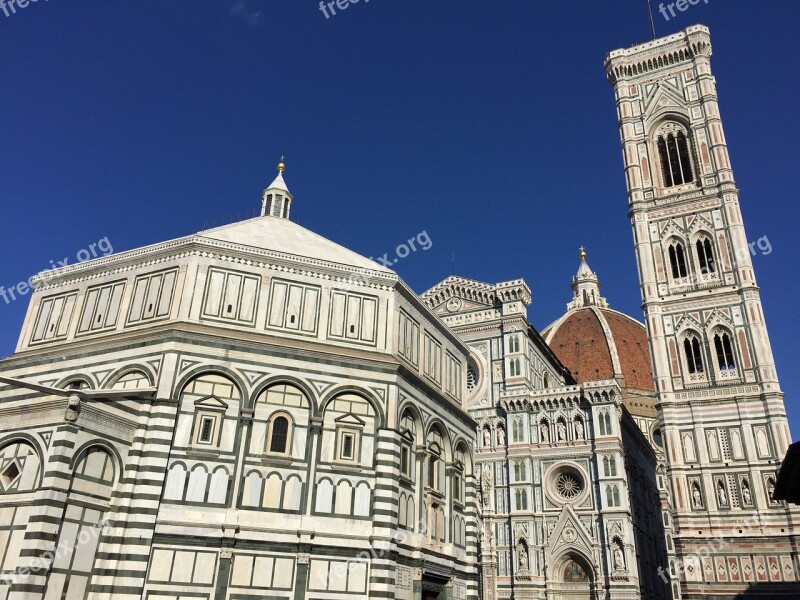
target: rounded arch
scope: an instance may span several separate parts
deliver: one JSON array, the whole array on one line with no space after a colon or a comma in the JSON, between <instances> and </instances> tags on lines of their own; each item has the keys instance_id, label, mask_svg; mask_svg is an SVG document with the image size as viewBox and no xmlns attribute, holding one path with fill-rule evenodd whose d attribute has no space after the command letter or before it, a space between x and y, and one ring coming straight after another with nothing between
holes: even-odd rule
<instances>
[{"instance_id":1,"label":"rounded arch","mask_svg":"<svg viewBox=\"0 0 800 600\"><path fill-rule=\"evenodd\" d=\"M317 416L321 416L325 411L330 402L339 396L350 393L359 396L371 405L375 413L377 421L376 427L381 428L385 427L386 417L379 400L374 394L360 387L350 384L343 384L335 386L324 395L320 402Z\"/></svg>"},{"instance_id":2,"label":"rounded arch","mask_svg":"<svg viewBox=\"0 0 800 600\"><path fill-rule=\"evenodd\" d=\"M0 442L0 493L14 493L32 491L40 487L43 475L43 455L40 445L32 436L22 433L16 433L3 438Z\"/></svg>"},{"instance_id":3,"label":"rounded arch","mask_svg":"<svg viewBox=\"0 0 800 600\"><path fill-rule=\"evenodd\" d=\"M90 374L73 374L62 378L54 387L62 389L69 389L73 386L71 389L97 389L97 382ZM78 387L73 387L78 383L84 383L86 386Z\"/></svg>"},{"instance_id":4,"label":"rounded arch","mask_svg":"<svg viewBox=\"0 0 800 600\"><path fill-rule=\"evenodd\" d=\"M423 439L423 420L422 413L413 401L408 400L401 404L398 414L398 430L403 431L403 419L406 412L409 412L414 421L414 431L411 432L416 442L418 442Z\"/></svg>"},{"instance_id":5,"label":"rounded arch","mask_svg":"<svg viewBox=\"0 0 800 600\"><path fill-rule=\"evenodd\" d=\"M459 451L463 454L464 472L465 475L471 475L473 471L472 453L470 444L464 439L460 437L457 437L454 442L455 455L458 455Z\"/></svg>"},{"instance_id":6,"label":"rounded arch","mask_svg":"<svg viewBox=\"0 0 800 600\"><path fill-rule=\"evenodd\" d=\"M140 373L146 377L148 382L148 386L152 386L156 380L156 375L154 370L147 365L140 363L134 363L123 367L111 373L100 383L100 387L106 389L111 388L118 383L121 379L134 373Z\"/></svg>"},{"instance_id":7,"label":"rounded arch","mask_svg":"<svg viewBox=\"0 0 800 600\"><path fill-rule=\"evenodd\" d=\"M121 457L116 449L110 444L103 440L94 440L83 445L75 453L70 463L70 469L73 473L73 486L76 479L82 475L91 479L101 480L112 489L121 478L122 474L122 462ZM100 477L96 478L90 475L76 473L84 460L87 461L83 467L84 470L88 467L95 468L99 463L92 463L89 459L90 454L95 452L101 452L106 455L111 464L111 471L110 478L105 478L105 469L100 473Z\"/></svg>"},{"instance_id":8,"label":"rounded arch","mask_svg":"<svg viewBox=\"0 0 800 600\"><path fill-rule=\"evenodd\" d=\"M69 470L73 472L80 459L93 447L98 447L108 452L114 461L115 474L121 475L122 469L122 458L115 446L105 440L97 439L85 443L78 448L74 453L69 463Z\"/></svg>"},{"instance_id":9,"label":"rounded arch","mask_svg":"<svg viewBox=\"0 0 800 600\"><path fill-rule=\"evenodd\" d=\"M452 464L453 460L453 449L449 431L442 420L437 417L432 417L426 425L425 436L425 440L426 446L431 433L437 429L442 440L443 449L443 456L448 464Z\"/></svg>"},{"instance_id":10,"label":"rounded arch","mask_svg":"<svg viewBox=\"0 0 800 600\"><path fill-rule=\"evenodd\" d=\"M305 396L309 403L309 409L312 415L318 414L319 410L318 396L312 385L304 379L292 375L284 374L279 374L267 377L260 382L249 396L245 406L248 408L254 408L259 397L267 390L277 385L287 385L292 386L300 390Z\"/></svg>"},{"instance_id":11,"label":"rounded arch","mask_svg":"<svg viewBox=\"0 0 800 600\"><path fill-rule=\"evenodd\" d=\"M174 396L179 399L182 395L187 385L197 378L206 375L216 375L224 377L230 380L237 389L240 395L240 403L243 403L248 396L248 387L245 379L232 369L219 365L200 365L191 369L180 376L174 388Z\"/></svg>"}]
</instances>

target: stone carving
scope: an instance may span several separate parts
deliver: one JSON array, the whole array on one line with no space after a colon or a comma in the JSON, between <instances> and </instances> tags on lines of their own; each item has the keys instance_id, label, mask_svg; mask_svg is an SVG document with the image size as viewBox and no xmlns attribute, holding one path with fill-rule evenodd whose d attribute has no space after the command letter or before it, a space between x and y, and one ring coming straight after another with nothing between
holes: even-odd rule
<instances>
[{"instance_id":1,"label":"stone carving","mask_svg":"<svg viewBox=\"0 0 800 600\"><path fill-rule=\"evenodd\" d=\"M697 508L702 508L702 497L697 483L692 483L692 492L693 506Z\"/></svg>"},{"instance_id":2,"label":"stone carving","mask_svg":"<svg viewBox=\"0 0 800 600\"><path fill-rule=\"evenodd\" d=\"M496 431L497 441L498 446L504 446L505 444L505 433L503 428L499 427Z\"/></svg>"},{"instance_id":3,"label":"stone carving","mask_svg":"<svg viewBox=\"0 0 800 600\"><path fill-rule=\"evenodd\" d=\"M520 542L517 547L518 559L518 563L520 571L527 571L529 563L528 562L528 556L526 548L524 542Z\"/></svg>"},{"instance_id":4,"label":"stone carving","mask_svg":"<svg viewBox=\"0 0 800 600\"><path fill-rule=\"evenodd\" d=\"M620 547L614 547L613 556L613 565L615 571L625 571L625 562L623 553Z\"/></svg>"},{"instance_id":5,"label":"stone carving","mask_svg":"<svg viewBox=\"0 0 800 600\"><path fill-rule=\"evenodd\" d=\"M492 446L491 445L491 434L488 428L484 428L486 429L483 429L483 446L487 448Z\"/></svg>"},{"instance_id":6,"label":"stone carving","mask_svg":"<svg viewBox=\"0 0 800 600\"><path fill-rule=\"evenodd\" d=\"M540 425L540 441L543 443L549 443L549 430L548 426L546 422L542 422Z\"/></svg>"},{"instance_id":7,"label":"stone carving","mask_svg":"<svg viewBox=\"0 0 800 600\"><path fill-rule=\"evenodd\" d=\"M741 483L742 489L742 497L744 504L748 505L752 504L752 496L749 487L749 485L746 479L742 479Z\"/></svg>"},{"instance_id":8,"label":"stone carving","mask_svg":"<svg viewBox=\"0 0 800 600\"><path fill-rule=\"evenodd\" d=\"M584 440L585 432L583 423L581 419L577 419L575 422L575 436L576 440Z\"/></svg>"},{"instance_id":9,"label":"stone carving","mask_svg":"<svg viewBox=\"0 0 800 600\"><path fill-rule=\"evenodd\" d=\"M728 502L727 495L723 485L722 481L719 481L717 491L718 499L721 506L727 506Z\"/></svg>"},{"instance_id":10,"label":"stone carving","mask_svg":"<svg viewBox=\"0 0 800 600\"><path fill-rule=\"evenodd\" d=\"M557 436L558 441L565 441L567 433L566 426L563 421L559 420L557 423Z\"/></svg>"}]
</instances>

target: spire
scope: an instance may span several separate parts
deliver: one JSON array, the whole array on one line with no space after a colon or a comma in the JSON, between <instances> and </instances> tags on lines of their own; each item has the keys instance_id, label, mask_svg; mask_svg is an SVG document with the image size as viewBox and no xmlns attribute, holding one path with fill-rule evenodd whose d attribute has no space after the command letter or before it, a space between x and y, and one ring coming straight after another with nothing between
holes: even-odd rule
<instances>
[{"instance_id":1,"label":"spire","mask_svg":"<svg viewBox=\"0 0 800 600\"><path fill-rule=\"evenodd\" d=\"M573 278L571 286L573 293L573 299L568 305L568 310L573 310L589 306L596 306L602 308L609 307L606 299L600 296L600 285L598 277L591 269L586 261L586 249L581 245L579 252L580 264L577 273Z\"/></svg>"},{"instance_id":2,"label":"spire","mask_svg":"<svg viewBox=\"0 0 800 600\"><path fill-rule=\"evenodd\" d=\"M278 174L271 184L264 191L262 197L262 208L261 215L277 217L289 219L292 197L283 178L283 173L286 167L285 162L285 157L282 156L277 166Z\"/></svg>"}]
</instances>

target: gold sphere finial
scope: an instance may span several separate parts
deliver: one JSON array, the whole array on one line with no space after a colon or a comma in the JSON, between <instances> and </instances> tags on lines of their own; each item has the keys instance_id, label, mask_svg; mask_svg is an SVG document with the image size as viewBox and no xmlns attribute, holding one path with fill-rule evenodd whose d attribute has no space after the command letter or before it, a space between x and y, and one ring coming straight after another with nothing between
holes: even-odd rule
<instances>
[{"instance_id":1,"label":"gold sphere finial","mask_svg":"<svg viewBox=\"0 0 800 600\"><path fill-rule=\"evenodd\" d=\"M285 162L285 156L281 156L280 161L277 166L279 174L283 173L286 167Z\"/></svg>"},{"instance_id":2,"label":"gold sphere finial","mask_svg":"<svg viewBox=\"0 0 800 600\"><path fill-rule=\"evenodd\" d=\"M585 260L587 255L585 249L582 245L579 249L579 256L581 260Z\"/></svg>"}]
</instances>

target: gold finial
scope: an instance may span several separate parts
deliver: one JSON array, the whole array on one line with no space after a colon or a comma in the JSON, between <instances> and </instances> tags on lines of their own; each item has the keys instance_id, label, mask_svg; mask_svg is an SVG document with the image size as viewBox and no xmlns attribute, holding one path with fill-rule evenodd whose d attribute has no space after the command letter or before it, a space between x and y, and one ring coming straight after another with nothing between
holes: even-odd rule
<instances>
[{"instance_id":1,"label":"gold finial","mask_svg":"<svg viewBox=\"0 0 800 600\"><path fill-rule=\"evenodd\" d=\"M586 252L584 247L582 245L579 249L579 256L581 260L585 260L586 258Z\"/></svg>"},{"instance_id":2,"label":"gold finial","mask_svg":"<svg viewBox=\"0 0 800 600\"><path fill-rule=\"evenodd\" d=\"M280 161L277 166L279 174L283 173L286 167L285 162L285 156L281 155Z\"/></svg>"}]
</instances>

